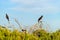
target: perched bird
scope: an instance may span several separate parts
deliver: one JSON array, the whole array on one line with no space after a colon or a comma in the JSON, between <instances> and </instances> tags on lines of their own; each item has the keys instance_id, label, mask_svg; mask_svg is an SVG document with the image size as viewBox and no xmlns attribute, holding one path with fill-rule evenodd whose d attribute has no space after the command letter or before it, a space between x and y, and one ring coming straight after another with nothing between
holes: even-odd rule
<instances>
[{"instance_id":1,"label":"perched bird","mask_svg":"<svg viewBox=\"0 0 60 40\"><path fill-rule=\"evenodd\" d=\"M43 18L43 14L38 20L38 22Z\"/></svg>"},{"instance_id":2,"label":"perched bird","mask_svg":"<svg viewBox=\"0 0 60 40\"><path fill-rule=\"evenodd\" d=\"M6 12L6 18L9 22L9 17Z\"/></svg>"}]
</instances>

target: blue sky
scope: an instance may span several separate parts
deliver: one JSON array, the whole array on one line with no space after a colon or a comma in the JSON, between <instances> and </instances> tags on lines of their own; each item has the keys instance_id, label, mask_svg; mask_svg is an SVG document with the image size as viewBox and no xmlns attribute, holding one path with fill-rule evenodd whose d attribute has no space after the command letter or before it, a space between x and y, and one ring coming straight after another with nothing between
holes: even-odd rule
<instances>
[{"instance_id":1,"label":"blue sky","mask_svg":"<svg viewBox=\"0 0 60 40\"><path fill-rule=\"evenodd\" d=\"M32 25L36 23L37 23L37 19L42 15L44 16L42 20L46 22L50 25L51 29L57 30L55 29L60 29L60 0L0 0L0 25L4 25L7 24L7 21L5 17L6 12L10 17L11 22L14 24L16 24L14 22L14 18L15 18L23 25Z\"/></svg>"}]
</instances>

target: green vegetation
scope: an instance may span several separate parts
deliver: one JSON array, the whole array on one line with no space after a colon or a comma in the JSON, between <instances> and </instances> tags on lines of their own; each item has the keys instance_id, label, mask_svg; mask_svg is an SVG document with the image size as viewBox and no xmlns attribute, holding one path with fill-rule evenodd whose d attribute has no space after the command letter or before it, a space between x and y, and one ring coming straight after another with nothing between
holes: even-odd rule
<instances>
[{"instance_id":1,"label":"green vegetation","mask_svg":"<svg viewBox=\"0 0 60 40\"><path fill-rule=\"evenodd\" d=\"M44 30L37 30L32 33L31 34L25 31L26 32L21 32L17 30L14 30L12 31L6 28L3 28L1 25L0 27L0 40L60 40L60 30L57 31L52 33L49 33Z\"/></svg>"}]
</instances>

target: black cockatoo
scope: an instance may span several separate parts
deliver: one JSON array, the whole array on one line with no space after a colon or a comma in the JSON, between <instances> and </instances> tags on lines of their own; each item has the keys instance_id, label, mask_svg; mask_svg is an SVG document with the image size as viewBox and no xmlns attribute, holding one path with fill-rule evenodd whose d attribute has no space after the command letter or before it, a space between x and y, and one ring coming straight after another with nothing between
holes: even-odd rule
<instances>
[{"instance_id":1,"label":"black cockatoo","mask_svg":"<svg viewBox=\"0 0 60 40\"><path fill-rule=\"evenodd\" d=\"M43 18L43 14L38 20L38 22Z\"/></svg>"},{"instance_id":2,"label":"black cockatoo","mask_svg":"<svg viewBox=\"0 0 60 40\"><path fill-rule=\"evenodd\" d=\"M9 17L6 12L6 18L9 22Z\"/></svg>"}]
</instances>

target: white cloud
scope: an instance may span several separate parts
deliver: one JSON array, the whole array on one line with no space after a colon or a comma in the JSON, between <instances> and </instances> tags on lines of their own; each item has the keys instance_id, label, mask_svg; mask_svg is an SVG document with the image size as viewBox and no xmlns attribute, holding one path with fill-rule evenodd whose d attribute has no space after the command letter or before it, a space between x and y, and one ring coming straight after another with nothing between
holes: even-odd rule
<instances>
[{"instance_id":1,"label":"white cloud","mask_svg":"<svg viewBox=\"0 0 60 40\"><path fill-rule=\"evenodd\" d=\"M40 13L41 11L42 13L56 13L59 12L60 9L60 7L57 6L53 4L53 3L51 4L52 1L54 1L54 0L10 0L12 3L18 3L18 4L22 4L22 5L18 5L19 6L13 7L13 8L8 8L15 11L23 11L23 12L33 12L33 13ZM23 5L23 6L22 6Z\"/></svg>"},{"instance_id":2,"label":"white cloud","mask_svg":"<svg viewBox=\"0 0 60 40\"><path fill-rule=\"evenodd\" d=\"M27 4L31 4L37 1L35 0L11 0L11 2L16 3L20 3Z\"/></svg>"},{"instance_id":3,"label":"white cloud","mask_svg":"<svg viewBox=\"0 0 60 40\"><path fill-rule=\"evenodd\" d=\"M37 7L33 8L28 8L20 7L17 7L13 8L9 8L10 10L19 11L27 12L38 13L55 13L59 12L60 8L54 7L47 7L41 8Z\"/></svg>"},{"instance_id":4,"label":"white cloud","mask_svg":"<svg viewBox=\"0 0 60 40\"><path fill-rule=\"evenodd\" d=\"M35 4L45 3L49 3L49 0L9 0L13 3L17 3L28 4L34 4L37 3ZM51 1L52 1L53 0L51 0Z\"/></svg>"}]
</instances>

